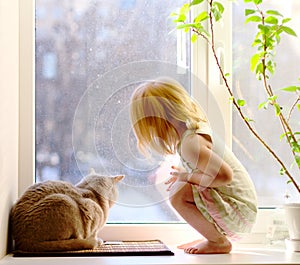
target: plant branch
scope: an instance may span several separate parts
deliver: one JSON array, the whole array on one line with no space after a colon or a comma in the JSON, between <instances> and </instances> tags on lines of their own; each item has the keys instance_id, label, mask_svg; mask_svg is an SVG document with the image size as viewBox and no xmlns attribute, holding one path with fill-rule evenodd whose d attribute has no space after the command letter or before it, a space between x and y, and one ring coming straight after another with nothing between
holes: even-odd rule
<instances>
[{"instance_id":1,"label":"plant branch","mask_svg":"<svg viewBox=\"0 0 300 265\"><path fill-rule=\"evenodd\" d=\"M205 40L209 45L210 43L210 42L208 38L202 33L198 30L194 28L191 30L199 36L203 38L204 40L205 38Z\"/></svg>"},{"instance_id":2,"label":"plant branch","mask_svg":"<svg viewBox=\"0 0 300 265\"><path fill-rule=\"evenodd\" d=\"M274 94L271 87L268 83L268 78L266 72L267 71L266 66L266 57L268 53L267 38L266 34L263 34L263 49L264 55L262 59L262 68L263 85L267 94L270 98L274 96ZM280 123L282 127L286 137L287 141L291 148L290 147L293 157L297 156L296 155L296 154L292 147L292 143L297 141L294 134L292 129L289 124L287 119L284 116L280 110L278 114ZM262 25L265 26L265 18L264 13L260 10L258 6L256 4L256 7L260 14L262 19ZM275 106L277 105L279 106L275 98L273 99L272 100L271 105ZM300 168L300 166L297 167Z\"/></svg>"},{"instance_id":3,"label":"plant branch","mask_svg":"<svg viewBox=\"0 0 300 265\"><path fill-rule=\"evenodd\" d=\"M293 111L298 103L299 101L300 103L300 96L298 96L298 97L294 103L293 105L292 105L287 117L288 117L287 120L289 122Z\"/></svg>"},{"instance_id":4,"label":"plant branch","mask_svg":"<svg viewBox=\"0 0 300 265\"><path fill-rule=\"evenodd\" d=\"M218 68L221 74L221 76L224 82L228 92L232 99L234 105L242 119L245 123L248 128L251 132L258 140L269 152L281 166L284 172L289 178L299 193L300 193L300 188L295 180L283 162L276 154L272 148L260 137L256 131L251 125L249 121L243 113L243 112L235 99L230 87L227 79L221 66L215 49L214 36L213 15L211 9L212 11L212 4L213 0L209 2L210 6L209 19L210 23L211 37L211 43L210 43L213 54L214 57ZM273 96L272 88L268 86L266 80L265 69L264 71L264 86L268 92L269 96Z\"/></svg>"}]
</instances>

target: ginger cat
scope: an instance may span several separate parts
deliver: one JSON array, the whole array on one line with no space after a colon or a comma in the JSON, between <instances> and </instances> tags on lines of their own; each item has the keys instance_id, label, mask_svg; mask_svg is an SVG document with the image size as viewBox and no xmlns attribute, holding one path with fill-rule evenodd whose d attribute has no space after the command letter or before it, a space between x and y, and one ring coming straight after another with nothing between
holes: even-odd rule
<instances>
[{"instance_id":1,"label":"ginger cat","mask_svg":"<svg viewBox=\"0 0 300 265\"><path fill-rule=\"evenodd\" d=\"M22 195L13 207L11 213L12 234L16 250L35 252L46 251L62 251L86 249L90 249L97 246L97 234L107 221L109 209L117 199L117 190L116 185L124 176L107 177L98 175L93 171L93 172L76 185L61 181L48 181L36 184L28 188L26 192Z\"/></svg>"}]
</instances>

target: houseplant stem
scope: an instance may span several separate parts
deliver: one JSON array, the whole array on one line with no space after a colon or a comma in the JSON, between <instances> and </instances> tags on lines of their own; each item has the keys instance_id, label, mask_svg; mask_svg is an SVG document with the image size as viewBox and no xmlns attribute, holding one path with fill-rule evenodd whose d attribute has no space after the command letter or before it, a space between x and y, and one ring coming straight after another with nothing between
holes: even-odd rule
<instances>
[{"instance_id":1,"label":"houseplant stem","mask_svg":"<svg viewBox=\"0 0 300 265\"><path fill-rule=\"evenodd\" d=\"M212 11L212 5L213 1L212 0L209 2L210 6L209 18L210 22L211 40L212 41L207 43L211 46L211 49L222 78L232 101L239 114L246 125L251 132L257 139L268 151L280 165L285 174L286 174L297 190L300 194L300 187L298 186L296 181L292 175L289 171L284 163L275 152L256 131L252 126L249 121L249 120L244 114L240 106L234 96L230 87L227 79L221 66L215 49L214 36L213 16ZM281 112L280 115L280 119L286 133L292 131ZM267 86L266 75L264 70L264 86L269 96L274 96L270 86ZM296 139L293 140L296 141Z\"/></svg>"}]
</instances>

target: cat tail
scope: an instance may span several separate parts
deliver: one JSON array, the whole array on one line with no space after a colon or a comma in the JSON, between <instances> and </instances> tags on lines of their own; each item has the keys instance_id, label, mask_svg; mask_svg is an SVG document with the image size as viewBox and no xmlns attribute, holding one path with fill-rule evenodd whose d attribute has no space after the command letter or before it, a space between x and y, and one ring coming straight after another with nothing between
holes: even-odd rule
<instances>
[{"instance_id":1,"label":"cat tail","mask_svg":"<svg viewBox=\"0 0 300 265\"><path fill-rule=\"evenodd\" d=\"M56 241L48 241L34 242L30 241L26 242L23 242L24 244L18 248L18 250L32 252L44 252L65 251L80 250L87 249L91 249L95 248L98 244L98 241L94 238L89 238L87 239L71 239Z\"/></svg>"}]
</instances>

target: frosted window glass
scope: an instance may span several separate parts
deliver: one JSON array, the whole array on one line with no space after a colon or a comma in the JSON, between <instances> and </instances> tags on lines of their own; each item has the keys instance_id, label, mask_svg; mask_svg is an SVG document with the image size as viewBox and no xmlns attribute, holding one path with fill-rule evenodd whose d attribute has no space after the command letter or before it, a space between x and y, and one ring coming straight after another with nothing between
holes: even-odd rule
<instances>
[{"instance_id":1,"label":"frosted window glass","mask_svg":"<svg viewBox=\"0 0 300 265\"><path fill-rule=\"evenodd\" d=\"M110 222L159 222L179 220L167 201L166 195L162 190L162 179L168 177L166 167L159 158L153 161L147 161L137 152L135 139L130 128L128 109L129 100L135 86L144 79L164 75L171 75L184 83L189 90L189 77L187 72L178 70L176 66L177 62L178 38L169 14L186 1L180 0L173 1L143 0L36 0L36 169L36 181L53 180L65 180L76 184L92 167L102 174L125 174L126 178L120 186L120 200L113 208L110 215ZM184 61L189 62L189 51L182 51L186 56Z\"/></svg>"}]
</instances>

